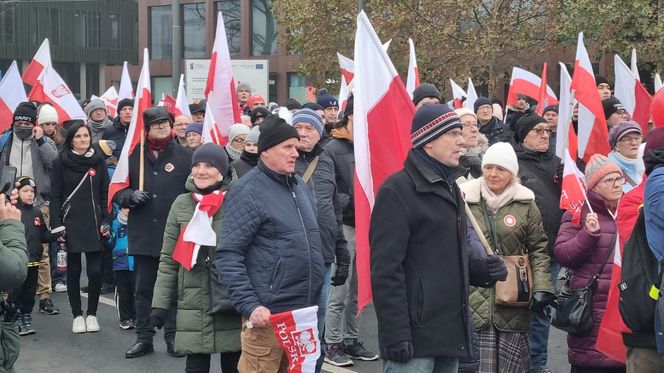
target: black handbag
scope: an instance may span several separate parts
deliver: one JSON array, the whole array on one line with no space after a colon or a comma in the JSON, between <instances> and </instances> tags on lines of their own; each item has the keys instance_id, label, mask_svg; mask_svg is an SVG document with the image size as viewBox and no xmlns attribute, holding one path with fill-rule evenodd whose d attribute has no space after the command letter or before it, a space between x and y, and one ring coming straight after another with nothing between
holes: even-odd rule
<instances>
[{"instance_id":1,"label":"black handbag","mask_svg":"<svg viewBox=\"0 0 664 373\"><path fill-rule=\"evenodd\" d=\"M209 313L212 314L239 315L230 299L230 296L226 285L217 269L215 264L208 254L206 257L206 264L208 271L208 281L209 303Z\"/></svg>"},{"instance_id":2,"label":"black handbag","mask_svg":"<svg viewBox=\"0 0 664 373\"><path fill-rule=\"evenodd\" d=\"M605 255L601 266L597 273L593 276L585 287L576 289L570 288L571 274L568 272L563 288L556 295L557 299L556 306L551 308L550 313L551 325L566 332L571 335L584 335L591 331L593 327L592 308L592 298L600 276L610 255L614 253L610 248ZM611 246L615 248L617 233L615 233Z\"/></svg>"}]
</instances>

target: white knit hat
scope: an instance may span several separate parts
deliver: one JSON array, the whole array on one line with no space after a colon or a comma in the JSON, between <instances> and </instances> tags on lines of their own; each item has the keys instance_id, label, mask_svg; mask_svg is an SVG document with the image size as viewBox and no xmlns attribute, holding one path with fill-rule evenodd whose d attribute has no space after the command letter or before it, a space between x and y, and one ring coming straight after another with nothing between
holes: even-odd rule
<instances>
[{"instance_id":1,"label":"white knit hat","mask_svg":"<svg viewBox=\"0 0 664 373\"><path fill-rule=\"evenodd\" d=\"M477 119L477 117L475 113L470 109L466 108L460 108L454 110L460 118L466 115L470 115Z\"/></svg>"},{"instance_id":2,"label":"white knit hat","mask_svg":"<svg viewBox=\"0 0 664 373\"><path fill-rule=\"evenodd\" d=\"M52 105L44 104L39 108L38 121L39 124L52 122L59 123L58 119L58 115L56 110Z\"/></svg>"},{"instance_id":3,"label":"white knit hat","mask_svg":"<svg viewBox=\"0 0 664 373\"><path fill-rule=\"evenodd\" d=\"M482 158L482 169L487 165L496 165L504 168L511 172L515 176L517 176L519 168L517 157L513 148L509 143L499 142L490 146Z\"/></svg>"}]
</instances>

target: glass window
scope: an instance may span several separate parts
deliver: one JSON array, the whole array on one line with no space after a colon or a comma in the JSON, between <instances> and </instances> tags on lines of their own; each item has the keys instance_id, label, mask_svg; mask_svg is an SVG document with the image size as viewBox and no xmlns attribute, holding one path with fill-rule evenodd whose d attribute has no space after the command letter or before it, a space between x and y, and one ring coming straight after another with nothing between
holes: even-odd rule
<instances>
[{"instance_id":1,"label":"glass window","mask_svg":"<svg viewBox=\"0 0 664 373\"><path fill-rule=\"evenodd\" d=\"M109 19L110 47L113 49L119 49L120 40L119 33L119 14L110 14Z\"/></svg>"},{"instance_id":2,"label":"glass window","mask_svg":"<svg viewBox=\"0 0 664 373\"><path fill-rule=\"evenodd\" d=\"M171 5L167 6L160 6L150 7L150 51L152 59L170 59L172 55L172 26Z\"/></svg>"},{"instance_id":3,"label":"glass window","mask_svg":"<svg viewBox=\"0 0 664 373\"><path fill-rule=\"evenodd\" d=\"M100 65L96 63L87 63L86 66L86 88L87 96L93 95L101 96L104 92L100 90Z\"/></svg>"},{"instance_id":4,"label":"glass window","mask_svg":"<svg viewBox=\"0 0 664 373\"><path fill-rule=\"evenodd\" d=\"M184 58L206 58L205 47L206 36L205 29L205 7L204 3L194 3L192 4L186 4L182 5L183 33L183 38Z\"/></svg>"},{"instance_id":5,"label":"glass window","mask_svg":"<svg viewBox=\"0 0 664 373\"><path fill-rule=\"evenodd\" d=\"M81 11L76 11L74 15L73 26L71 30L75 46L79 46L81 47L85 46L87 26L87 14Z\"/></svg>"},{"instance_id":6,"label":"glass window","mask_svg":"<svg viewBox=\"0 0 664 373\"><path fill-rule=\"evenodd\" d=\"M100 44L100 30L101 14L98 12L91 12L90 15L91 22L90 23L90 29L89 38L87 46L93 48L99 48Z\"/></svg>"},{"instance_id":7,"label":"glass window","mask_svg":"<svg viewBox=\"0 0 664 373\"><path fill-rule=\"evenodd\" d=\"M12 44L15 42L14 31L15 21L15 8L10 7L0 13L0 40L5 43Z\"/></svg>"},{"instance_id":8,"label":"glass window","mask_svg":"<svg viewBox=\"0 0 664 373\"><path fill-rule=\"evenodd\" d=\"M241 5L240 0L223 0L216 3L216 13L221 11L224 19L225 29L229 50L231 56L237 56L240 54L241 32ZM215 20L215 31L216 29L216 24L217 20Z\"/></svg>"},{"instance_id":9,"label":"glass window","mask_svg":"<svg viewBox=\"0 0 664 373\"><path fill-rule=\"evenodd\" d=\"M152 93L152 97L155 104L166 95L173 95L172 88L172 76L163 76L161 77L152 77L152 86L153 88Z\"/></svg>"},{"instance_id":10,"label":"glass window","mask_svg":"<svg viewBox=\"0 0 664 373\"><path fill-rule=\"evenodd\" d=\"M302 103L308 102L306 86L307 86L305 77L297 73L289 72L288 75L288 97L297 100Z\"/></svg>"},{"instance_id":11,"label":"glass window","mask_svg":"<svg viewBox=\"0 0 664 373\"><path fill-rule=\"evenodd\" d=\"M252 0L252 55L275 55L277 52L277 39L276 35L277 27L276 23L272 15L270 0Z\"/></svg>"},{"instance_id":12,"label":"glass window","mask_svg":"<svg viewBox=\"0 0 664 373\"><path fill-rule=\"evenodd\" d=\"M269 91L268 94L268 101L273 102L277 102L278 82L278 73L274 72L270 72L272 73L269 73L268 86Z\"/></svg>"},{"instance_id":13,"label":"glass window","mask_svg":"<svg viewBox=\"0 0 664 373\"><path fill-rule=\"evenodd\" d=\"M60 44L60 9L54 8L50 8L50 16L48 21L49 23L49 27L48 36L50 44L56 46Z\"/></svg>"}]
</instances>

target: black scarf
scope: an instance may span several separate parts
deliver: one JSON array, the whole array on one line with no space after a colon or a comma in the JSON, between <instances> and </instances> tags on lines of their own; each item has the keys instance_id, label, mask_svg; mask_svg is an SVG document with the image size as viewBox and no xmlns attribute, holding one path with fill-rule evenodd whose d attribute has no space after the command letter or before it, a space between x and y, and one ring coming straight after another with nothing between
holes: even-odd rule
<instances>
[{"instance_id":1,"label":"black scarf","mask_svg":"<svg viewBox=\"0 0 664 373\"><path fill-rule=\"evenodd\" d=\"M429 168L437 174L441 176L447 183L451 185L454 181L457 176L453 168L448 167L432 157L422 148L415 148L414 151L415 156L425 164Z\"/></svg>"},{"instance_id":2,"label":"black scarf","mask_svg":"<svg viewBox=\"0 0 664 373\"><path fill-rule=\"evenodd\" d=\"M103 160L101 151L94 146L91 146L83 155L77 154L69 147L65 147L60 154L60 160L66 167L77 172L87 172L91 168L95 168Z\"/></svg>"},{"instance_id":3,"label":"black scarf","mask_svg":"<svg viewBox=\"0 0 664 373\"><path fill-rule=\"evenodd\" d=\"M240 158L250 165L255 167L258 163L260 156L258 153L250 153L244 150L241 154Z\"/></svg>"}]
</instances>

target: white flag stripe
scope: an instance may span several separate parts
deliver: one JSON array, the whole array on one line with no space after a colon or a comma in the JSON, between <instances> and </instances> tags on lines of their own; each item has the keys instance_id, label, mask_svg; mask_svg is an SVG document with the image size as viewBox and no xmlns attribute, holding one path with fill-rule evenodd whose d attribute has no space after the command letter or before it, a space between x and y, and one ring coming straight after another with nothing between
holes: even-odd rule
<instances>
[{"instance_id":1,"label":"white flag stripe","mask_svg":"<svg viewBox=\"0 0 664 373\"><path fill-rule=\"evenodd\" d=\"M27 101L27 97L19 71L18 72L17 62L14 60L0 82L0 100L4 102L7 107L13 112L21 102Z\"/></svg>"},{"instance_id":2,"label":"white flag stripe","mask_svg":"<svg viewBox=\"0 0 664 373\"><path fill-rule=\"evenodd\" d=\"M573 112L573 97L570 86L571 86L571 77L568 72L566 66L561 61L560 66L560 88L559 111L556 141L556 155L562 159L564 149L568 148L568 141L570 124Z\"/></svg>"}]
</instances>

